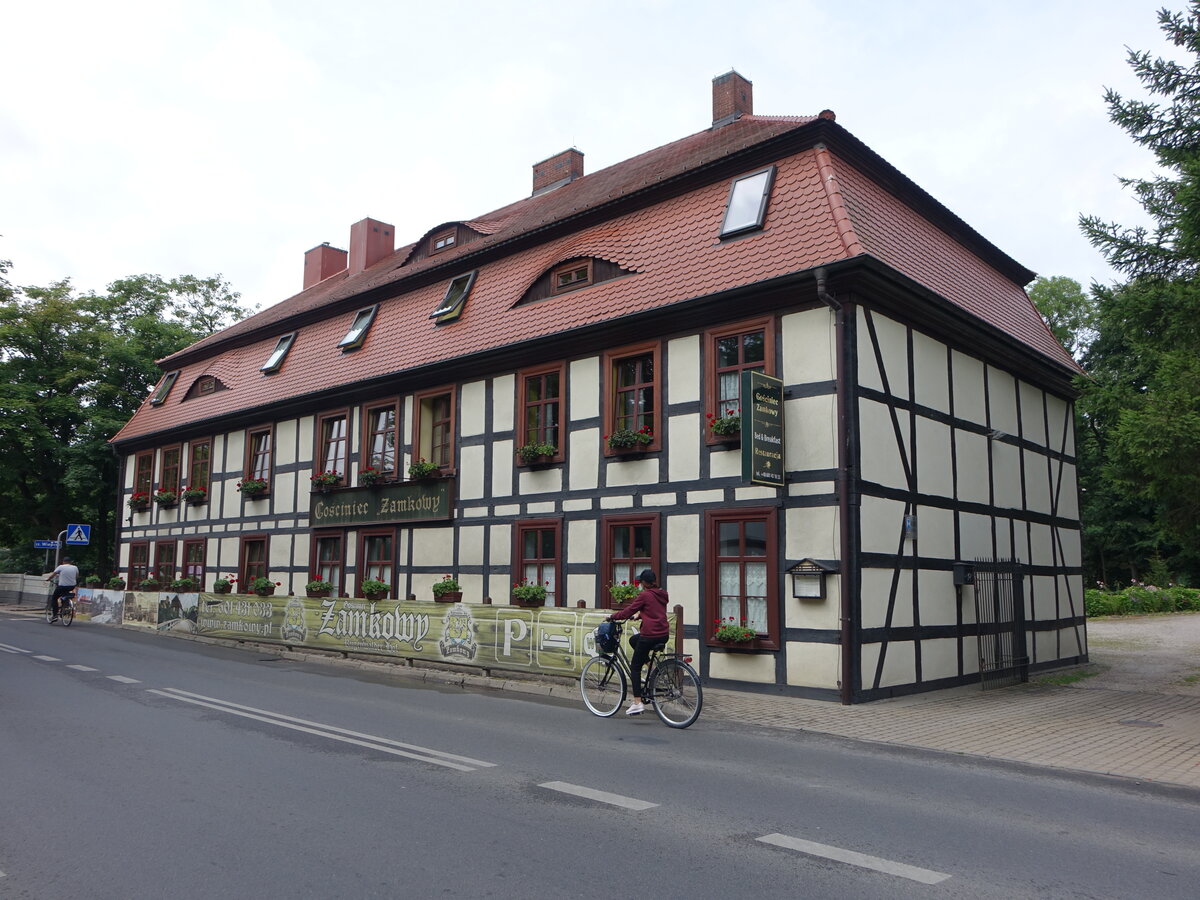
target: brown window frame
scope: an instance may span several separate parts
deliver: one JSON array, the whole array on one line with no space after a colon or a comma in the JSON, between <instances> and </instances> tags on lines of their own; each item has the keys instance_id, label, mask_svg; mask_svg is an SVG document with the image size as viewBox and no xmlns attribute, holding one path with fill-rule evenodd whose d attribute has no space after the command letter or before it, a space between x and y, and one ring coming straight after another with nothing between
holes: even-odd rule
<instances>
[{"instance_id":1,"label":"brown window frame","mask_svg":"<svg viewBox=\"0 0 1200 900\"><path fill-rule=\"evenodd\" d=\"M188 465L186 483L187 488L203 488L207 493L211 493L212 459L212 441L210 437L189 442L188 451ZM196 450L201 447L206 447L208 452L204 465L205 472L203 480L198 482L195 476L197 464Z\"/></svg>"},{"instance_id":2,"label":"brown window frame","mask_svg":"<svg viewBox=\"0 0 1200 900\"><path fill-rule=\"evenodd\" d=\"M245 454L243 469L243 478L246 479L262 477L267 483L267 493L269 493L272 485L275 447L274 424L246 429ZM267 470L265 475L260 476L254 466L258 454L254 451L254 441L255 435L266 434L270 440L266 454L267 458Z\"/></svg>"},{"instance_id":3,"label":"brown window frame","mask_svg":"<svg viewBox=\"0 0 1200 900\"><path fill-rule=\"evenodd\" d=\"M385 537L391 539L391 557L387 564L390 568L390 577L388 581L391 599L399 599L400 593L396 580L398 576L397 553L397 529L392 527L361 529L358 534L355 574L355 597L363 597L362 583L372 576L367 570L369 565L378 563L380 561L369 562L366 555L368 541L374 538Z\"/></svg>"},{"instance_id":4,"label":"brown window frame","mask_svg":"<svg viewBox=\"0 0 1200 900\"><path fill-rule=\"evenodd\" d=\"M262 560L262 577L270 577L270 551L269 534L251 534L239 536L238 569L239 591L245 593L251 590L250 585L253 579L260 576L250 574L247 561L249 546L256 544L261 544L263 549Z\"/></svg>"},{"instance_id":5,"label":"brown window frame","mask_svg":"<svg viewBox=\"0 0 1200 900\"><path fill-rule=\"evenodd\" d=\"M133 492L136 493L140 492L146 494L147 501L153 491L155 450L144 450L135 454L134 461Z\"/></svg>"},{"instance_id":6,"label":"brown window frame","mask_svg":"<svg viewBox=\"0 0 1200 900\"><path fill-rule=\"evenodd\" d=\"M567 369L565 361L526 368L518 371L516 388L517 444L518 448L535 441L543 444L546 426L540 419L537 428L537 434L533 434L528 422L528 411L531 406L542 407L548 406L550 401L542 400L531 402L526 399L527 380L558 374L558 394L556 401L558 408L558 420L555 426L557 430L556 452L551 459L555 462L562 462L565 458L566 429L567 423L566 411L567 397Z\"/></svg>"},{"instance_id":7,"label":"brown window frame","mask_svg":"<svg viewBox=\"0 0 1200 900\"><path fill-rule=\"evenodd\" d=\"M318 579L330 581L334 584L332 596L344 596L346 588L346 532L339 530L334 531L317 531L312 533L310 539L310 568L309 579L314 580ZM332 567L337 568L337 580L325 578L319 553L321 541L337 540L339 549L336 561L332 561Z\"/></svg>"},{"instance_id":8,"label":"brown window frame","mask_svg":"<svg viewBox=\"0 0 1200 900\"><path fill-rule=\"evenodd\" d=\"M773 507L749 507L728 509L706 510L704 523L706 547L704 554L705 610L703 638L710 648L726 646L713 640L714 623L721 618L719 569L722 560L760 560L765 564L766 578L766 590L767 632L758 632L758 637L742 645L748 649L777 650L781 646L780 569L778 530L778 509ZM721 523L762 521L766 523L765 536L766 547L764 557L754 557L743 554L737 557L720 557L719 528ZM740 598L742 617L745 617L745 597Z\"/></svg>"},{"instance_id":9,"label":"brown window frame","mask_svg":"<svg viewBox=\"0 0 1200 900\"><path fill-rule=\"evenodd\" d=\"M150 541L137 541L129 543L129 553L127 569L128 587L132 590L138 590L142 581L147 579L149 574L150 548Z\"/></svg>"},{"instance_id":10,"label":"brown window frame","mask_svg":"<svg viewBox=\"0 0 1200 900\"><path fill-rule=\"evenodd\" d=\"M649 355L652 359L653 376L649 382L639 382L639 384L650 384L654 393L654 402L651 416L652 442L641 447L642 452L654 452L662 450L661 437L663 386L661 359L661 342L657 340L606 351L603 355L603 376L605 380L603 417L605 439L603 450L606 457L620 456L607 444L607 436L617 429L617 365L626 360Z\"/></svg>"},{"instance_id":11,"label":"brown window frame","mask_svg":"<svg viewBox=\"0 0 1200 900\"><path fill-rule=\"evenodd\" d=\"M207 540L202 538L190 538L182 541L182 548L181 569L184 575L196 580L200 587L200 590L204 590L204 581L206 574ZM198 565L194 565L189 558L189 551L197 545L200 549Z\"/></svg>"},{"instance_id":12,"label":"brown window frame","mask_svg":"<svg viewBox=\"0 0 1200 900\"><path fill-rule=\"evenodd\" d=\"M554 531L555 556L550 559L554 567L554 597L547 596L546 606L565 606L567 601L566 596L566 581L563 563L563 545L562 541L563 523L561 518L524 520L516 522L513 528L513 582L518 583L525 579L524 534L533 531ZM547 558L538 556L532 558L539 567L539 584L543 581L540 568Z\"/></svg>"},{"instance_id":13,"label":"brown window frame","mask_svg":"<svg viewBox=\"0 0 1200 900\"><path fill-rule=\"evenodd\" d=\"M403 450L401 439L401 405L398 398L391 398L384 401L366 404L361 407L361 438L359 458L359 469L374 465L374 437L378 434L386 434L386 431L379 431L374 428L374 414L382 410L391 410L393 414L393 423L391 427L392 441L392 469L385 469L375 466L383 475L397 479L400 468L401 456Z\"/></svg>"},{"instance_id":14,"label":"brown window frame","mask_svg":"<svg viewBox=\"0 0 1200 900\"><path fill-rule=\"evenodd\" d=\"M457 246L458 229L456 227L442 230L430 236L429 243L428 254L432 255L450 250ZM446 243L446 238L451 239ZM441 241L441 246L437 245Z\"/></svg>"},{"instance_id":15,"label":"brown window frame","mask_svg":"<svg viewBox=\"0 0 1200 900\"><path fill-rule=\"evenodd\" d=\"M424 459L437 465L444 474L453 474L456 466L457 408L457 385L449 385L414 393L413 398L413 407L411 439L411 449L413 462ZM444 463L433 458L433 428L436 422L445 422L448 430L447 459ZM427 422L428 416L425 403L444 395L449 397L448 417L434 421Z\"/></svg>"},{"instance_id":16,"label":"brown window frame","mask_svg":"<svg viewBox=\"0 0 1200 900\"><path fill-rule=\"evenodd\" d=\"M154 561L153 570L160 583L165 586L177 578L179 569L178 560L178 542L172 539L168 540L155 541L153 556ZM163 555L169 555L169 560L164 564L163 560ZM168 568L164 573L164 565ZM169 553L163 553L169 549Z\"/></svg>"},{"instance_id":17,"label":"brown window frame","mask_svg":"<svg viewBox=\"0 0 1200 900\"><path fill-rule=\"evenodd\" d=\"M628 557L631 572L621 581L633 582L643 568L650 568L661 575L660 515L656 513L636 515L601 516L601 583L599 596L601 608L612 608L612 599L608 587L616 582L616 576L613 571L617 562L614 552L615 545L614 530L618 528L634 528L648 525L650 529L650 555L646 557Z\"/></svg>"},{"instance_id":18,"label":"brown window frame","mask_svg":"<svg viewBox=\"0 0 1200 900\"><path fill-rule=\"evenodd\" d=\"M160 449L161 459L158 489L162 491L170 491L178 495L181 488L182 466L182 444L176 444ZM168 454L174 454L174 465L168 465Z\"/></svg>"},{"instance_id":19,"label":"brown window frame","mask_svg":"<svg viewBox=\"0 0 1200 900\"><path fill-rule=\"evenodd\" d=\"M705 412L720 416L723 412L718 409L718 377L721 372L735 370L740 371L755 367L754 363L740 363L736 366L718 367L718 341L731 337L741 336L761 330L764 334L764 353L763 370L766 375L776 376L775 350L776 319L769 316L735 323L704 332L705 355L704 360ZM720 443L719 436L714 435L706 417L702 422L705 443L710 444ZM742 348L739 344L739 359Z\"/></svg>"},{"instance_id":20,"label":"brown window frame","mask_svg":"<svg viewBox=\"0 0 1200 900\"><path fill-rule=\"evenodd\" d=\"M348 476L351 453L351 413L349 409L341 409L320 414L316 417L314 433L313 474L328 471L337 471L344 483L348 480ZM330 460L326 454L329 444L325 433L326 425L338 420L342 420L342 435L340 439L342 446L340 457L340 467L330 468Z\"/></svg>"},{"instance_id":21,"label":"brown window frame","mask_svg":"<svg viewBox=\"0 0 1200 900\"><path fill-rule=\"evenodd\" d=\"M594 281L593 259L589 258L573 260L555 267L550 271L550 292L552 296L571 292L592 285ZM583 270L584 276L565 285L559 285L559 278L566 273L572 273Z\"/></svg>"}]
</instances>

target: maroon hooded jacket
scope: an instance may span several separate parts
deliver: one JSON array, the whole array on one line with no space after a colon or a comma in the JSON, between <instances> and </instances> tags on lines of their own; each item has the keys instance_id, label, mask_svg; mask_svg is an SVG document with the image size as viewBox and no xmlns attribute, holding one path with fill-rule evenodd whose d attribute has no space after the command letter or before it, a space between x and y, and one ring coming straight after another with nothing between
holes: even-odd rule
<instances>
[{"instance_id":1,"label":"maroon hooded jacket","mask_svg":"<svg viewBox=\"0 0 1200 900\"><path fill-rule=\"evenodd\" d=\"M667 614L668 592L660 587L650 587L643 590L631 603L619 610L613 612L610 617L614 621L625 620L640 612L642 623L640 633L646 637L665 637L669 635L669 625Z\"/></svg>"}]
</instances>

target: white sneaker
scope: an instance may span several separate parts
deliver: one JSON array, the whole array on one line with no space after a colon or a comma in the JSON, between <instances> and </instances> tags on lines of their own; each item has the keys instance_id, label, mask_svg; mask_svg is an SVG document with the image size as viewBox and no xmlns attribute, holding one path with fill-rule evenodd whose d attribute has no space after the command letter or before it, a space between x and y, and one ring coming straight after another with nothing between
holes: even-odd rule
<instances>
[{"instance_id":1,"label":"white sneaker","mask_svg":"<svg viewBox=\"0 0 1200 900\"><path fill-rule=\"evenodd\" d=\"M640 702L632 702L626 711L626 715L637 715L642 713L646 710L644 704Z\"/></svg>"}]
</instances>

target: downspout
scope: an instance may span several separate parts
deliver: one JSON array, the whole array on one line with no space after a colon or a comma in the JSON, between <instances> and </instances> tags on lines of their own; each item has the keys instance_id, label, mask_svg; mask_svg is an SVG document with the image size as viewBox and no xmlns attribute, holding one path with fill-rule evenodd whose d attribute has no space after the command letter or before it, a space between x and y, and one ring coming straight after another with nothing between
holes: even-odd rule
<instances>
[{"instance_id":1,"label":"downspout","mask_svg":"<svg viewBox=\"0 0 1200 900\"><path fill-rule=\"evenodd\" d=\"M836 392L837 423L836 436L838 455L837 489L839 514L839 557L840 609L839 613L841 654L840 692L842 705L851 705L853 701L852 675L853 667L851 616L850 525L850 456L848 442L848 400L845 339L845 307L826 290L827 276L824 267L815 269L817 297L833 311L835 320Z\"/></svg>"}]
</instances>

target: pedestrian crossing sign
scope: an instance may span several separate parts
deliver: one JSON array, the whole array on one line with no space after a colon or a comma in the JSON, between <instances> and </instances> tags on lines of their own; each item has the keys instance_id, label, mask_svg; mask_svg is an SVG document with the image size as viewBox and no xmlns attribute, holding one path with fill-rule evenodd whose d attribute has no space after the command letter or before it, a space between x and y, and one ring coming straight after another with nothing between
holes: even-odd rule
<instances>
[{"instance_id":1,"label":"pedestrian crossing sign","mask_svg":"<svg viewBox=\"0 0 1200 900\"><path fill-rule=\"evenodd\" d=\"M65 543L75 545L87 545L90 541L90 525L84 524L67 524Z\"/></svg>"}]
</instances>

